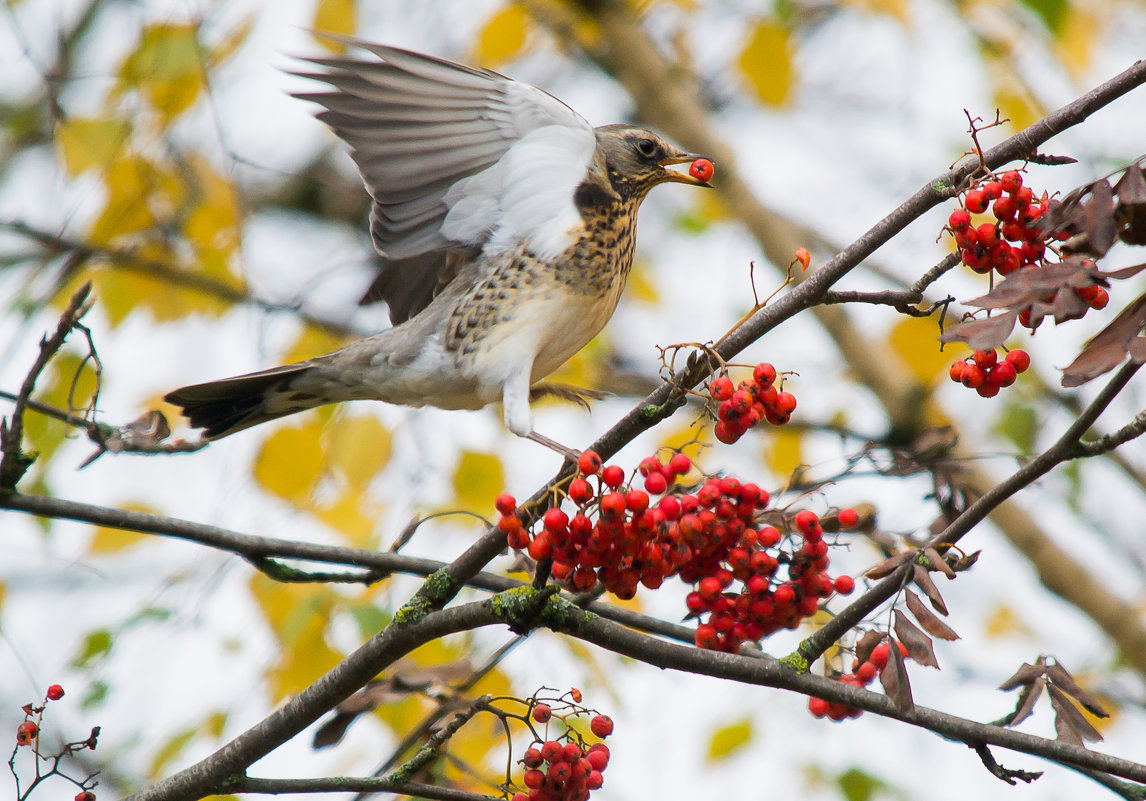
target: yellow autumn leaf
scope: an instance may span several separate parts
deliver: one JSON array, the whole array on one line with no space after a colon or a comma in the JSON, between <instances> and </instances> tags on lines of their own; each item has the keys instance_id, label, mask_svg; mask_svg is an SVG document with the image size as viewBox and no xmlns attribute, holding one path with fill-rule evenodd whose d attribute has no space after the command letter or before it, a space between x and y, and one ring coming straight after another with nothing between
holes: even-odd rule
<instances>
[{"instance_id":1,"label":"yellow autumn leaf","mask_svg":"<svg viewBox=\"0 0 1146 801\"><path fill-rule=\"evenodd\" d=\"M226 34L220 43L209 51L205 59L205 67L209 73L230 59L246 41L254 25L256 17L252 14L248 14Z\"/></svg>"},{"instance_id":2,"label":"yellow autumn leaf","mask_svg":"<svg viewBox=\"0 0 1146 801\"><path fill-rule=\"evenodd\" d=\"M266 677L275 701L296 694L340 661L341 657L327 644L325 632L333 613L335 597L331 589L324 585L300 584L276 582L258 573L252 576L251 590L279 644L277 651L279 658Z\"/></svg>"},{"instance_id":3,"label":"yellow autumn leaf","mask_svg":"<svg viewBox=\"0 0 1146 801\"><path fill-rule=\"evenodd\" d=\"M199 157L191 160L192 170L198 202L187 216L184 225L184 232L192 245L200 255L213 251L229 254L237 250L240 239L240 221L241 211L237 191L233 183L215 171L206 159Z\"/></svg>"},{"instance_id":4,"label":"yellow autumn leaf","mask_svg":"<svg viewBox=\"0 0 1146 801\"><path fill-rule=\"evenodd\" d=\"M708 746L706 757L710 763L724 760L747 745L753 736L753 727L751 719L745 718L719 728L712 734Z\"/></svg>"},{"instance_id":5,"label":"yellow autumn leaf","mask_svg":"<svg viewBox=\"0 0 1146 801\"><path fill-rule=\"evenodd\" d=\"M649 264L638 259L634 264L629 276L627 286L627 298L651 304L659 303L659 295L655 282L651 279Z\"/></svg>"},{"instance_id":6,"label":"yellow autumn leaf","mask_svg":"<svg viewBox=\"0 0 1146 801\"><path fill-rule=\"evenodd\" d=\"M674 428L667 428L665 432L661 434L660 447L664 451L660 455L664 459L669 452L681 451L688 455L694 461L699 457L703 444L711 442L711 426L698 424L694 421L682 424Z\"/></svg>"},{"instance_id":7,"label":"yellow autumn leaf","mask_svg":"<svg viewBox=\"0 0 1146 801\"><path fill-rule=\"evenodd\" d=\"M495 496L503 490L505 485L503 464L495 454L467 450L462 453L453 477L455 500L451 505L453 508L473 511L479 514L488 514L492 507Z\"/></svg>"},{"instance_id":8,"label":"yellow autumn leaf","mask_svg":"<svg viewBox=\"0 0 1146 801\"><path fill-rule=\"evenodd\" d=\"M869 12L889 15L901 21L907 20L907 5L906 0L844 0L843 5L852 7Z\"/></svg>"},{"instance_id":9,"label":"yellow autumn leaf","mask_svg":"<svg viewBox=\"0 0 1146 801\"><path fill-rule=\"evenodd\" d=\"M345 534L350 544L359 547L370 547L374 541L374 532L383 508L380 503L369 498L360 489L352 488L343 492L331 503L324 503L314 508L313 512L318 519L340 532Z\"/></svg>"},{"instance_id":10,"label":"yellow autumn leaf","mask_svg":"<svg viewBox=\"0 0 1146 801\"><path fill-rule=\"evenodd\" d=\"M929 385L941 377L946 378L950 365L956 358L949 346L944 352L940 352L939 333L935 320L928 318L902 317L891 330L888 336L888 345L907 367L918 382L924 385Z\"/></svg>"},{"instance_id":11,"label":"yellow autumn leaf","mask_svg":"<svg viewBox=\"0 0 1146 801\"><path fill-rule=\"evenodd\" d=\"M71 117L58 127L56 142L68 173L74 176L91 169L103 168L112 163L121 153L131 134L131 125L126 119Z\"/></svg>"},{"instance_id":12,"label":"yellow autumn leaf","mask_svg":"<svg viewBox=\"0 0 1146 801\"><path fill-rule=\"evenodd\" d=\"M197 26L190 23L162 23L147 26L143 31L138 46L124 61L120 69L120 92L124 89L137 89L153 109L165 119L170 120L191 106L197 98L204 84L204 65L198 38Z\"/></svg>"},{"instance_id":13,"label":"yellow autumn leaf","mask_svg":"<svg viewBox=\"0 0 1146 801\"><path fill-rule=\"evenodd\" d=\"M782 427L770 429L765 435L765 449L764 462L775 475L781 478L785 478L793 474L803 463L802 445L803 437L802 433Z\"/></svg>"},{"instance_id":14,"label":"yellow autumn leaf","mask_svg":"<svg viewBox=\"0 0 1146 801\"><path fill-rule=\"evenodd\" d=\"M739 58L738 66L757 98L768 105L781 106L788 100L793 80L792 52L788 31L776 21L761 20L754 27L746 45Z\"/></svg>"},{"instance_id":15,"label":"yellow autumn leaf","mask_svg":"<svg viewBox=\"0 0 1146 801\"><path fill-rule=\"evenodd\" d=\"M328 445L326 449L331 466L356 490L360 491L366 487L385 466L390 459L392 447L392 434L376 417L368 415L352 416L344 415L335 418L325 430L325 438Z\"/></svg>"},{"instance_id":16,"label":"yellow autumn leaf","mask_svg":"<svg viewBox=\"0 0 1146 801\"><path fill-rule=\"evenodd\" d=\"M255 479L264 489L297 506L304 507L308 505L310 498L322 475L324 458L321 442L322 424L316 419L312 418L300 425L278 429L263 442L256 457L253 471Z\"/></svg>"},{"instance_id":17,"label":"yellow autumn leaf","mask_svg":"<svg viewBox=\"0 0 1146 801\"><path fill-rule=\"evenodd\" d=\"M1014 75L992 71L995 83L993 99L1003 118L1009 120L1009 124L1013 130L1023 130L1045 116L1046 112L1029 89Z\"/></svg>"},{"instance_id":18,"label":"yellow autumn leaf","mask_svg":"<svg viewBox=\"0 0 1146 801\"><path fill-rule=\"evenodd\" d=\"M1009 636L1021 636L1030 637L1033 633L1026 623L1019 618L1010 606L1000 603L993 608L988 615L985 622L985 634L990 639L996 639Z\"/></svg>"},{"instance_id":19,"label":"yellow autumn leaf","mask_svg":"<svg viewBox=\"0 0 1146 801\"><path fill-rule=\"evenodd\" d=\"M71 350L66 350L56 355L37 384L36 400L65 411L72 409L78 413L90 403L97 385L94 367L90 361L82 362L81 357ZM32 448L46 461L73 429L63 422L29 409L25 419L24 431Z\"/></svg>"},{"instance_id":20,"label":"yellow autumn leaf","mask_svg":"<svg viewBox=\"0 0 1146 801\"><path fill-rule=\"evenodd\" d=\"M151 761L148 771L149 779L156 779L166 773L166 768L172 760L177 759L198 733L197 728L186 728L162 740Z\"/></svg>"},{"instance_id":21,"label":"yellow autumn leaf","mask_svg":"<svg viewBox=\"0 0 1146 801\"><path fill-rule=\"evenodd\" d=\"M311 28L320 34L324 32L346 36L354 33L357 25L357 7L356 0L319 0L315 7L315 11ZM314 39L323 47L333 52L340 53L344 51L346 47L342 43L317 34Z\"/></svg>"},{"instance_id":22,"label":"yellow autumn leaf","mask_svg":"<svg viewBox=\"0 0 1146 801\"><path fill-rule=\"evenodd\" d=\"M148 536L132 531L100 526L95 528L93 536L88 547L89 552L93 554L103 554L114 553L146 540ZM156 512L154 508L143 502L128 502L118 505L118 508L128 511L151 513Z\"/></svg>"},{"instance_id":23,"label":"yellow autumn leaf","mask_svg":"<svg viewBox=\"0 0 1146 801\"><path fill-rule=\"evenodd\" d=\"M1065 17L1055 31L1056 35L1055 50L1058 55L1059 61L1075 78L1081 78L1092 65L1095 48L1100 40L1100 35L1106 23L1100 16L1098 9L1082 3L1070 3L1065 6Z\"/></svg>"},{"instance_id":24,"label":"yellow autumn leaf","mask_svg":"<svg viewBox=\"0 0 1146 801\"><path fill-rule=\"evenodd\" d=\"M489 67L496 67L515 58L524 47L528 28L528 20L524 8L515 3L504 7L487 19L479 34L475 45L473 58L478 64Z\"/></svg>"}]
</instances>

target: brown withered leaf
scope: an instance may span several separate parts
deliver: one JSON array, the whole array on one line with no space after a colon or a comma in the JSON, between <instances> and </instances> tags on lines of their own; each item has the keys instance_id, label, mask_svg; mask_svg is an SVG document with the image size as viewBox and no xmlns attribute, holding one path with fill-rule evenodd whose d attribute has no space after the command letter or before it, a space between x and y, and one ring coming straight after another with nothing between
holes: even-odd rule
<instances>
[{"instance_id":1,"label":"brown withered leaf","mask_svg":"<svg viewBox=\"0 0 1146 801\"><path fill-rule=\"evenodd\" d=\"M944 601L938 589L930 577L929 572L919 565L914 567L913 581L928 598L932 606L939 612L944 615L948 615L948 610Z\"/></svg>"},{"instance_id":2,"label":"brown withered leaf","mask_svg":"<svg viewBox=\"0 0 1146 801\"><path fill-rule=\"evenodd\" d=\"M977 562L981 554L981 550L977 550L971 553L960 555L954 562L950 563L952 568L958 573L968 570Z\"/></svg>"},{"instance_id":3,"label":"brown withered leaf","mask_svg":"<svg viewBox=\"0 0 1146 801\"><path fill-rule=\"evenodd\" d=\"M1047 685L1052 705L1055 711L1055 726L1057 739L1073 743L1077 745L1084 745L1083 741L1098 742L1104 739L1101 734L1085 718L1065 693L1052 684Z\"/></svg>"},{"instance_id":4,"label":"brown withered leaf","mask_svg":"<svg viewBox=\"0 0 1146 801\"><path fill-rule=\"evenodd\" d=\"M885 693L902 713L908 714L914 711L914 704L907 672L903 657L898 647L893 643L889 649L889 659L880 673L880 681Z\"/></svg>"},{"instance_id":5,"label":"brown withered leaf","mask_svg":"<svg viewBox=\"0 0 1146 801\"><path fill-rule=\"evenodd\" d=\"M864 575L870 578L879 579L890 575L903 564L915 558L917 552L913 551L906 551L894 555L878 563L874 566L866 571Z\"/></svg>"},{"instance_id":6,"label":"brown withered leaf","mask_svg":"<svg viewBox=\"0 0 1146 801\"><path fill-rule=\"evenodd\" d=\"M971 348L976 350L997 348L1007 340L1012 333L1019 311L1008 311L1008 312L987 318L967 321L950 327L939 337L941 342L963 341Z\"/></svg>"},{"instance_id":7,"label":"brown withered leaf","mask_svg":"<svg viewBox=\"0 0 1146 801\"><path fill-rule=\"evenodd\" d=\"M932 640L925 633L909 620L901 610L895 609L893 613L894 620L893 627L897 637L903 642L913 660L921 665L939 668L934 652ZM889 651L899 650L893 647Z\"/></svg>"},{"instance_id":8,"label":"brown withered leaf","mask_svg":"<svg viewBox=\"0 0 1146 801\"><path fill-rule=\"evenodd\" d=\"M1087 251L1096 257L1103 257L1114 243L1117 235L1117 229L1114 218L1114 192L1108 180L1101 180L1091 185L1091 196L1085 207L1085 230L1087 237Z\"/></svg>"},{"instance_id":9,"label":"brown withered leaf","mask_svg":"<svg viewBox=\"0 0 1146 801\"><path fill-rule=\"evenodd\" d=\"M1024 269L1011 273L986 294L968 301L966 305L987 309L1022 309L1039 302L1052 293L1064 287L1080 287L1096 281L1100 276L1099 271L1079 256L1070 256L1059 262L1046 264L1038 269Z\"/></svg>"},{"instance_id":10,"label":"brown withered leaf","mask_svg":"<svg viewBox=\"0 0 1146 801\"><path fill-rule=\"evenodd\" d=\"M1123 280L1134 276L1146 269L1146 262L1136 265L1102 273L1102 277L1117 280Z\"/></svg>"},{"instance_id":11,"label":"brown withered leaf","mask_svg":"<svg viewBox=\"0 0 1146 801\"><path fill-rule=\"evenodd\" d=\"M1046 671L1046 667L1041 658L1033 665L1025 663L1010 677L999 686L999 690L1008 691L1022 685L1029 685L1037 679L1043 676Z\"/></svg>"},{"instance_id":12,"label":"brown withered leaf","mask_svg":"<svg viewBox=\"0 0 1146 801\"><path fill-rule=\"evenodd\" d=\"M1071 675L1061 664L1056 661L1047 668L1047 676L1053 684L1074 698L1086 708L1089 712L1097 717L1104 718L1110 715L1097 699L1078 685Z\"/></svg>"},{"instance_id":13,"label":"brown withered leaf","mask_svg":"<svg viewBox=\"0 0 1146 801\"><path fill-rule=\"evenodd\" d=\"M943 573L948 580L954 579L956 574L944 558L934 547L929 547L924 549L924 554L928 559L932 566L933 570Z\"/></svg>"},{"instance_id":14,"label":"brown withered leaf","mask_svg":"<svg viewBox=\"0 0 1146 801\"><path fill-rule=\"evenodd\" d=\"M918 596L909 589L906 589L906 605L920 625L929 635L950 641L960 639L958 634L950 627L931 612Z\"/></svg>"},{"instance_id":15,"label":"brown withered leaf","mask_svg":"<svg viewBox=\"0 0 1146 801\"><path fill-rule=\"evenodd\" d=\"M1121 227L1118 235L1122 241L1131 245L1146 245L1146 178L1140 165L1136 164L1129 166L1113 189L1118 199L1118 205L1115 211L1115 220Z\"/></svg>"},{"instance_id":16,"label":"brown withered leaf","mask_svg":"<svg viewBox=\"0 0 1146 801\"><path fill-rule=\"evenodd\" d=\"M1062 385L1067 388L1079 386L1113 369L1123 362L1129 354L1131 344L1146 325L1146 294L1142 294L1129 304L1104 328L1084 345L1082 350L1072 363L1063 369Z\"/></svg>"},{"instance_id":17,"label":"brown withered leaf","mask_svg":"<svg viewBox=\"0 0 1146 801\"><path fill-rule=\"evenodd\" d=\"M884 635L880 632L874 629L868 629L855 644L855 657L858 663L869 661L872 652L877 645L884 639Z\"/></svg>"},{"instance_id":18,"label":"brown withered leaf","mask_svg":"<svg viewBox=\"0 0 1146 801\"><path fill-rule=\"evenodd\" d=\"M1023 721L1033 713L1034 708L1046 685L1046 679L1040 676L1032 682L1024 685L1013 711L997 721L993 721L993 725L1014 726Z\"/></svg>"}]
</instances>

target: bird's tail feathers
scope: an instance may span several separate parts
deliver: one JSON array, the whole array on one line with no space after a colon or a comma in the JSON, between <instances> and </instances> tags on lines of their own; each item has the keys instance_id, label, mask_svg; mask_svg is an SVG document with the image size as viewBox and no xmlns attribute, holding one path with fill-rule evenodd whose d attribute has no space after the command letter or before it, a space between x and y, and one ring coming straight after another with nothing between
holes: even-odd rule
<instances>
[{"instance_id":1,"label":"bird's tail feathers","mask_svg":"<svg viewBox=\"0 0 1146 801\"><path fill-rule=\"evenodd\" d=\"M320 406L332 402L324 396L291 388L298 385L297 380L315 368L311 364L299 363L205 383L187 386L168 393L165 400L182 408L192 427L204 429L204 437L209 440L215 440L264 422Z\"/></svg>"}]
</instances>

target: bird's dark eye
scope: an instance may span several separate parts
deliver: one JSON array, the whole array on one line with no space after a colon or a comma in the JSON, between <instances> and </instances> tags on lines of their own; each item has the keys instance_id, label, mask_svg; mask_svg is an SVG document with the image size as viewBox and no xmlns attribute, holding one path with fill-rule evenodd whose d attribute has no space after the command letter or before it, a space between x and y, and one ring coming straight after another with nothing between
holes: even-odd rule
<instances>
[{"instance_id":1,"label":"bird's dark eye","mask_svg":"<svg viewBox=\"0 0 1146 801\"><path fill-rule=\"evenodd\" d=\"M655 143L653 140L646 138L642 138L636 142L636 148L642 156L652 158L656 152L657 148Z\"/></svg>"}]
</instances>

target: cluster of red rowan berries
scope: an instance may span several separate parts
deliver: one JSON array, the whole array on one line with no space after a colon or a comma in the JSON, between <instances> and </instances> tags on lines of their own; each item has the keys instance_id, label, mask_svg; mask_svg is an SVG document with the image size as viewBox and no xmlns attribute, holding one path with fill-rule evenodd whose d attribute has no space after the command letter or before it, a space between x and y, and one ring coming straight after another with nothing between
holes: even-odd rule
<instances>
[{"instance_id":1,"label":"cluster of red rowan berries","mask_svg":"<svg viewBox=\"0 0 1146 801\"><path fill-rule=\"evenodd\" d=\"M728 444L736 442L744 433L764 420L773 425L782 425L788 422L796 406L796 399L791 393L777 389L775 383L778 375L774 365L763 362L755 365L752 381L743 380L736 387L727 375L714 376L708 387L710 397L719 403L717 410L717 422L714 428L714 434L719 441Z\"/></svg>"},{"instance_id":2,"label":"cluster of red rowan berries","mask_svg":"<svg viewBox=\"0 0 1146 801\"><path fill-rule=\"evenodd\" d=\"M600 581L608 591L623 599L633 598L639 584L654 590L673 575L696 588L686 599L690 617L700 619L695 638L698 647L734 651L746 640L758 640L783 627L794 628L818 609L819 600L837 592L847 594L855 588L850 576L829 577L826 572L829 562L820 519L811 511L769 513L774 524L765 524L760 517L770 501L769 492L731 476L709 478L693 492L671 491L677 478L692 469L687 455L676 453L666 464L654 455L643 460L638 467L646 489L624 488L625 472L615 465L604 466L595 452L585 451L579 461L579 474L571 481L566 495L578 506L572 519L559 508L551 508L543 515L541 530L534 535L521 524L512 495L498 496L499 526L511 547L528 552L533 559L551 558L553 578L576 591L587 591ZM840 528L855 527L859 519L853 509L838 512ZM662 496L654 505L649 493Z\"/></svg>"},{"instance_id":3,"label":"cluster of red rowan berries","mask_svg":"<svg viewBox=\"0 0 1146 801\"><path fill-rule=\"evenodd\" d=\"M985 274L995 271L1003 277L1025 266L1040 264L1045 254L1048 234L1034 224L1047 210L1049 200L1046 196L1036 199L1030 187L1024 186L1022 173L1012 170L999 176L987 175L964 195L961 207L950 214L948 225L960 249L962 262L975 272ZM972 215L984 215L990 209L995 220L974 225Z\"/></svg>"},{"instance_id":4,"label":"cluster of red rowan berries","mask_svg":"<svg viewBox=\"0 0 1146 801\"><path fill-rule=\"evenodd\" d=\"M889 638L875 646L867 660L861 663L855 661L852 673L842 674L835 677L840 682L858 687L869 685L883 669L889 660L891 643L897 646L904 659L910 658L907 649L902 642ZM809 713L818 718L827 717L835 722L860 716L863 710L811 696L808 705Z\"/></svg>"},{"instance_id":5,"label":"cluster of red rowan berries","mask_svg":"<svg viewBox=\"0 0 1146 801\"><path fill-rule=\"evenodd\" d=\"M535 741L524 753L521 762L525 770L521 781L529 791L516 793L510 801L584 801L589 798L590 792L603 786L603 772L609 763L610 749L601 742L587 747L581 735L570 725L563 734L553 739ZM612 719L606 715L594 714L590 721L590 729L596 737L603 739L610 735L614 728ZM548 723L554 713L548 704L538 703L531 710L531 716L537 723ZM584 708L576 706L571 714L577 715L588 713ZM574 689L574 699L580 701L580 693Z\"/></svg>"},{"instance_id":6,"label":"cluster of red rowan berries","mask_svg":"<svg viewBox=\"0 0 1146 801\"><path fill-rule=\"evenodd\" d=\"M959 248L962 262L977 273L986 274L996 271L1002 277L1021 269L1044 265L1049 240L1069 238L1067 231L1049 231L1037 224L1049 207L1049 199L1045 194L1037 200L1020 172L1012 170L999 175L987 175L964 195L961 207L952 212L948 220L948 228L952 233ZM1072 289L1091 309L1100 310L1109 303L1107 290L1095 283ZM1030 308L1021 311L1018 320L1022 326L1033 329ZM974 224L973 215L984 215L990 209L993 219Z\"/></svg>"},{"instance_id":7,"label":"cluster of red rowan berries","mask_svg":"<svg viewBox=\"0 0 1146 801\"><path fill-rule=\"evenodd\" d=\"M998 394L1001 388L1009 386L1015 382L1017 375L1027 370L1030 365L1030 356L1023 349L1011 349L1001 361L995 349L975 351L971 358L952 363L949 374L951 380L976 391L981 397L992 397Z\"/></svg>"}]
</instances>

